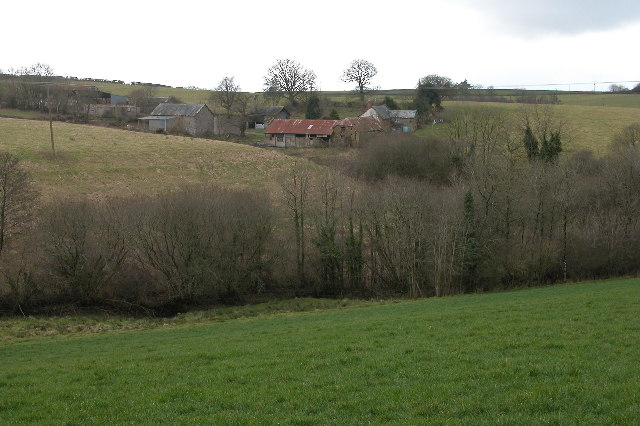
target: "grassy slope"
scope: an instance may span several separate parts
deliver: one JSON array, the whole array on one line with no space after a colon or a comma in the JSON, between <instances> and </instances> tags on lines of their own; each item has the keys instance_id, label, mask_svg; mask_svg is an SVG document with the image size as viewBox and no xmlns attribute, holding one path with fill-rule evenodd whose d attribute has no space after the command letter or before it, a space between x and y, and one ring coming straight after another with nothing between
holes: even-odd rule
<instances>
[{"instance_id":1,"label":"grassy slope","mask_svg":"<svg viewBox=\"0 0 640 426\"><path fill-rule=\"evenodd\" d=\"M294 160L280 153L234 143L195 138L150 134L92 126L54 123L57 158L51 158L48 122L0 118L0 150L6 150L19 156L33 173L38 184L47 198L65 194L122 195L141 193L153 193L160 190L176 188L185 183L200 182L272 188L278 187L281 174L288 169Z\"/></svg>"},{"instance_id":2,"label":"grassy slope","mask_svg":"<svg viewBox=\"0 0 640 426\"><path fill-rule=\"evenodd\" d=\"M202 325L77 337L38 338L0 345L0 422L5 423L190 423L309 424L322 423L349 424L376 422L445 424L523 424L556 423L581 424L630 424L640 422L640 330L638 320L640 285L639 280L616 280L483 295L471 295L311 313L285 314Z\"/></svg>"},{"instance_id":3,"label":"grassy slope","mask_svg":"<svg viewBox=\"0 0 640 426\"><path fill-rule=\"evenodd\" d=\"M588 150L601 154L606 151L614 134L631 124L640 123L640 109L636 108L566 105L561 104L552 106L559 118L565 120L567 124L566 133L568 137L563 147L566 152L574 152L582 150ZM504 103L462 102L445 102L444 106L451 112L465 108L488 107L502 108L515 113L526 107L520 104ZM443 129L433 129L429 127L418 132L423 135L434 133L447 134Z\"/></svg>"}]
</instances>

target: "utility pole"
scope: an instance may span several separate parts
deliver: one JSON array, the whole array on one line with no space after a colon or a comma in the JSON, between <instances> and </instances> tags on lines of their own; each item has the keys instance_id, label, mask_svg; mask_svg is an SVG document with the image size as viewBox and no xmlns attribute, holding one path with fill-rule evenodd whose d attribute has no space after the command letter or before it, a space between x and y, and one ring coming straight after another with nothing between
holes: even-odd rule
<instances>
[{"instance_id":1,"label":"utility pole","mask_svg":"<svg viewBox=\"0 0 640 426\"><path fill-rule=\"evenodd\" d=\"M55 151L54 136L52 122L52 114L51 105L50 92L50 88L48 84L47 87L47 102L49 118L50 135L51 143L52 154L55 159L56 154Z\"/></svg>"}]
</instances>

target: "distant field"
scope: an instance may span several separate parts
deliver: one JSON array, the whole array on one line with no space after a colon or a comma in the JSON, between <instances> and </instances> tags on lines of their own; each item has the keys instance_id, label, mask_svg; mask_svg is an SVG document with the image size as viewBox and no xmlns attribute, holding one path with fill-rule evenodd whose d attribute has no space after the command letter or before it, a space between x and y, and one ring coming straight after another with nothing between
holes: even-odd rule
<instances>
[{"instance_id":1,"label":"distant field","mask_svg":"<svg viewBox=\"0 0 640 426\"><path fill-rule=\"evenodd\" d=\"M562 105L571 105L640 108L640 94L627 94L603 92L579 92L548 90L529 90L526 94L547 95L556 95ZM209 99L211 90L197 90L162 87L156 87L156 96L174 96L188 103L211 103ZM353 91L323 91L319 93L333 103L339 104L330 106L346 111L359 110L359 96ZM398 100L402 107L407 107L408 102L412 100L415 95L413 89L390 89L374 91L367 97L378 103L382 101L386 95ZM125 84L90 82L72 82L76 84L94 85L104 91L120 95L128 95L132 90L142 87ZM515 95L522 91L508 89L496 89L491 93L512 100ZM469 95L488 94L486 88L475 91L471 91Z\"/></svg>"},{"instance_id":2,"label":"distant field","mask_svg":"<svg viewBox=\"0 0 640 426\"><path fill-rule=\"evenodd\" d=\"M209 103L211 91L207 90L199 90L183 89L164 87L156 87L154 96L165 97L175 97L187 103ZM134 86L126 84L91 82L81 82L77 84L93 85L106 92L124 96L129 95L133 90L141 88L143 86Z\"/></svg>"},{"instance_id":3,"label":"distant field","mask_svg":"<svg viewBox=\"0 0 640 426\"><path fill-rule=\"evenodd\" d=\"M196 325L171 326L152 330L15 340L0 344L0 422L4 424L158 424L380 424L638 424L640 420L640 280L631 278L481 295L471 295L383 304L307 313L293 313Z\"/></svg>"},{"instance_id":4,"label":"distant field","mask_svg":"<svg viewBox=\"0 0 640 426\"><path fill-rule=\"evenodd\" d=\"M51 158L48 121L40 121L0 118L0 150L10 152L20 157L28 169L32 171L44 197L50 199L57 196L86 194L96 197L111 195L147 194L175 188L188 183L210 183L235 186L247 186L268 189L279 188L282 174L295 160L280 153L235 143L196 138L162 135L120 130L102 127L54 122L57 157Z\"/></svg>"},{"instance_id":5,"label":"distant field","mask_svg":"<svg viewBox=\"0 0 640 426\"><path fill-rule=\"evenodd\" d=\"M640 108L640 94L599 93L590 93L586 92L579 94L558 94L561 104L566 105L594 106L599 107L615 107Z\"/></svg>"},{"instance_id":6,"label":"distant field","mask_svg":"<svg viewBox=\"0 0 640 426\"><path fill-rule=\"evenodd\" d=\"M634 123L640 123L640 109L633 108L569 105L560 104L552 106L558 115L566 121L567 125L566 132L567 136L563 148L565 152L574 152L584 150L589 150L600 155L606 151L613 136L623 128ZM504 103L469 102L450 101L443 104L446 109L452 112L467 108L489 107L502 108L515 114L527 106L522 104ZM435 132L442 135L446 133L444 125L435 125L436 129L429 128L421 130L417 133L424 135Z\"/></svg>"}]
</instances>

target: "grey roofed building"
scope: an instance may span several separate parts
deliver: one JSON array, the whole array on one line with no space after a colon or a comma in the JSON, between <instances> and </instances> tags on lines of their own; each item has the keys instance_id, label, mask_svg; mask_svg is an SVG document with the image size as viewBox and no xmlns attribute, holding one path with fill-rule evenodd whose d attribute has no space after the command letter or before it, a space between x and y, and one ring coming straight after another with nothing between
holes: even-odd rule
<instances>
[{"instance_id":1,"label":"grey roofed building","mask_svg":"<svg viewBox=\"0 0 640 426\"><path fill-rule=\"evenodd\" d=\"M385 105L377 105L372 107L372 108L382 120L389 120L391 117L391 110Z\"/></svg>"},{"instance_id":2,"label":"grey roofed building","mask_svg":"<svg viewBox=\"0 0 640 426\"><path fill-rule=\"evenodd\" d=\"M415 119L417 114L417 110L390 110L391 118L404 119Z\"/></svg>"},{"instance_id":3,"label":"grey roofed building","mask_svg":"<svg viewBox=\"0 0 640 426\"><path fill-rule=\"evenodd\" d=\"M206 136L220 134L217 128L216 118L211 110L204 104L172 104L164 103L157 106L150 115L139 119L143 127L152 131L168 131L183 132L193 136Z\"/></svg>"},{"instance_id":4,"label":"grey roofed building","mask_svg":"<svg viewBox=\"0 0 640 426\"><path fill-rule=\"evenodd\" d=\"M209 108L204 104L175 104L163 103L165 104L160 104L154 108L150 115L153 116L188 116L193 117L197 115L203 108Z\"/></svg>"},{"instance_id":5,"label":"grey roofed building","mask_svg":"<svg viewBox=\"0 0 640 426\"><path fill-rule=\"evenodd\" d=\"M371 117L379 121L385 129L398 130L404 132L415 131L417 127L416 120L417 110L391 110L385 105L376 105L368 109L361 117Z\"/></svg>"}]
</instances>

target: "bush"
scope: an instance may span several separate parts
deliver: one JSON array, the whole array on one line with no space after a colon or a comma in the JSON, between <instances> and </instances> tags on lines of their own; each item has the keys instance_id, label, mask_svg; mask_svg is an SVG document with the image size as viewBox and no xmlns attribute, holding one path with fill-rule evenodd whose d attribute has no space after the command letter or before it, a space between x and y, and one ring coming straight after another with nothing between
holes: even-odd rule
<instances>
[{"instance_id":1,"label":"bush","mask_svg":"<svg viewBox=\"0 0 640 426\"><path fill-rule=\"evenodd\" d=\"M356 172L367 179L380 180L392 175L428 181L435 184L445 184L449 182L450 178L456 167L453 152L450 145L438 139L423 139L412 135L400 134L385 134L374 138L364 143L360 156L356 161Z\"/></svg>"},{"instance_id":2,"label":"bush","mask_svg":"<svg viewBox=\"0 0 640 426\"><path fill-rule=\"evenodd\" d=\"M243 298L248 291L257 292L263 285L261 274L267 262L264 251L271 234L272 219L270 203L266 197L254 191L235 191L210 187L206 188L186 188L178 192L165 194L156 199L142 199L131 206L129 216L133 218L136 230L132 244L141 266L158 279L166 294L172 300L191 302L204 298L213 301Z\"/></svg>"},{"instance_id":3,"label":"bush","mask_svg":"<svg viewBox=\"0 0 640 426\"><path fill-rule=\"evenodd\" d=\"M100 299L107 287L121 272L129 251L124 220L120 214L125 204L114 200L101 204L88 200L65 200L59 204L51 206L43 224L45 228L41 231L42 239L42 253L48 257L48 268L54 279L60 283L62 294L71 301L86 304L90 304Z\"/></svg>"}]
</instances>

